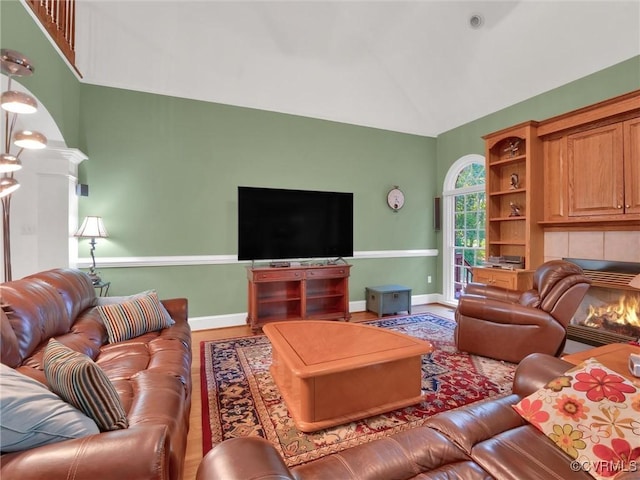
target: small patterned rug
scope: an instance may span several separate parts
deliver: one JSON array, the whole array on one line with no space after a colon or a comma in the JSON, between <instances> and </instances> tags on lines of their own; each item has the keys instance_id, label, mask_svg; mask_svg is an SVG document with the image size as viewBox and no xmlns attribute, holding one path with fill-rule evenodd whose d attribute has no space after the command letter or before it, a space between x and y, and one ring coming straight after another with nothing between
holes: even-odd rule
<instances>
[{"instance_id":1,"label":"small patterned rug","mask_svg":"<svg viewBox=\"0 0 640 480\"><path fill-rule=\"evenodd\" d=\"M204 454L217 443L230 438L246 436L259 436L271 441L289 466L307 462L329 454L421 425L433 414L485 399L510 393L515 365L456 351L453 338L454 322L431 314L416 315L371 321L366 324L390 329L430 341L435 348L431 354L423 356L422 402L399 410L311 433L304 433L297 430L270 374L271 344L265 335L201 342L201 361L203 448Z\"/></svg>"}]
</instances>

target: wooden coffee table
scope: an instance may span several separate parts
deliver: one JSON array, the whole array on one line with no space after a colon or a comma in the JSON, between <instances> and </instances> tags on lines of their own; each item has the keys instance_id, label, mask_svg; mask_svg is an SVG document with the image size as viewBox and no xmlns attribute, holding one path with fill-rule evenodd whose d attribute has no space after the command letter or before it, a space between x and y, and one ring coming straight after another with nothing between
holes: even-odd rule
<instances>
[{"instance_id":1,"label":"wooden coffee table","mask_svg":"<svg viewBox=\"0 0 640 480\"><path fill-rule=\"evenodd\" d=\"M371 326L345 322L303 320L268 323L262 329L271 342L273 359L270 370L297 428L305 433L375 415L421 402L421 356L434 350L430 343L399 333Z\"/></svg>"},{"instance_id":2,"label":"wooden coffee table","mask_svg":"<svg viewBox=\"0 0 640 480\"><path fill-rule=\"evenodd\" d=\"M632 376L628 368L628 361L630 353L640 354L640 347L638 346L626 343L614 343L594 348L563 356L562 359L572 364L577 365L590 358L594 358L603 365L616 372L628 379L635 385L640 387L640 378Z\"/></svg>"}]
</instances>

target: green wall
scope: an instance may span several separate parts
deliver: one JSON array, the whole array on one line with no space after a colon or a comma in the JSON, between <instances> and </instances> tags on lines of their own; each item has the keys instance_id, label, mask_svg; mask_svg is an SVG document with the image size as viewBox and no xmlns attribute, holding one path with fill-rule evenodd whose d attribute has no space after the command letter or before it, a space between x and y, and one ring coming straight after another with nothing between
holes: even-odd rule
<instances>
[{"instance_id":1,"label":"green wall","mask_svg":"<svg viewBox=\"0 0 640 480\"><path fill-rule=\"evenodd\" d=\"M354 250L409 250L435 248L435 234L429 207L435 192L435 139L308 118L91 85L81 85L81 148L90 158L81 165L82 181L90 185L90 196L81 200L80 213L102 215L111 237L99 241L98 255L112 257L144 257L210 255L233 255L237 253L237 186L242 185L354 192ZM103 269L103 276L112 281L113 294L134 292L149 287L157 288L161 296L188 296L193 316L246 312L246 264ZM362 259L352 262L351 300L364 299L364 286L392 282L410 285L415 294L435 292L435 284L426 285L426 275L436 275L436 258ZM386 193L396 183L404 189L408 202L398 214L386 206Z\"/></svg>"},{"instance_id":2,"label":"green wall","mask_svg":"<svg viewBox=\"0 0 640 480\"><path fill-rule=\"evenodd\" d=\"M228 255L236 254L236 186L244 185L354 192L354 242L356 251L441 249L441 235L432 229L432 199L441 193L443 180L450 165L463 155L484 152L482 135L525 120L539 120L640 87L640 56L444 133L436 139L314 119L79 83L19 2L2 0L0 4L1 46L25 52L37 66L36 75L23 81L55 118L68 146L79 148L90 158L81 164L80 181L90 185L90 197L80 198L80 215L102 215L111 237L97 241L98 264L100 257L134 257ZM246 280L243 263L213 265L117 268L101 268L102 276L112 282L111 294L126 294L156 287L161 297L188 296L191 316L216 315L246 311ZM354 259L350 285L352 301L364 299L364 286L398 282L412 287L414 295L440 292L441 257ZM393 213L385 204L386 191L396 184L404 190L408 200L401 212ZM79 254L87 255L88 244L82 241ZM434 276L434 283L426 284L426 275Z\"/></svg>"}]
</instances>

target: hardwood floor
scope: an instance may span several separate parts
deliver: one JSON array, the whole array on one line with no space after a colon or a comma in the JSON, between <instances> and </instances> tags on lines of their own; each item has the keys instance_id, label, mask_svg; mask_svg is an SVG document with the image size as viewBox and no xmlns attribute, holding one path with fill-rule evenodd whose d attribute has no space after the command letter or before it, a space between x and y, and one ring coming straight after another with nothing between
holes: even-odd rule
<instances>
[{"instance_id":1,"label":"hardwood floor","mask_svg":"<svg viewBox=\"0 0 640 480\"><path fill-rule=\"evenodd\" d=\"M196 331L192 332L192 341L193 359L191 371L193 389L192 394L192 402L190 418L190 427L188 435L183 480L195 480L197 469L202 457L202 437L201 414L202 410L200 380L200 342L208 340L215 340L252 335L250 328L246 326ZM450 307L438 304L412 306L412 314L428 312L447 318L453 319L454 310ZM377 315L370 312L354 312L351 321L364 321L377 319Z\"/></svg>"}]
</instances>

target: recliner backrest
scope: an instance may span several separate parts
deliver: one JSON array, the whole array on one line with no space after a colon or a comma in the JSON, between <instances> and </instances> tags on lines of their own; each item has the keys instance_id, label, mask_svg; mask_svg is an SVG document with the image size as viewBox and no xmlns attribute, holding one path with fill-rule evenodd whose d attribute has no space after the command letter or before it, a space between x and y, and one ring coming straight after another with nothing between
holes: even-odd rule
<instances>
[{"instance_id":1,"label":"recliner backrest","mask_svg":"<svg viewBox=\"0 0 640 480\"><path fill-rule=\"evenodd\" d=\"M557 320L565 326L568 324L587 291L591 282L584 274L581 268L573 263L561 260L554 260L545 263L538 268L534 274L533 285L539 296L539 308L550 314Z\"/></svg>"}]
</instances>

